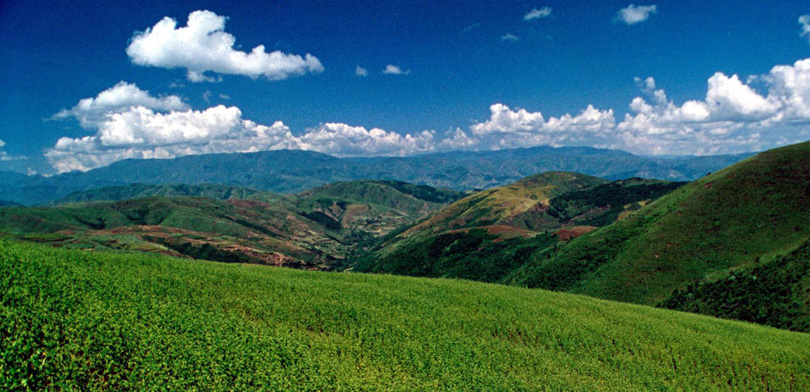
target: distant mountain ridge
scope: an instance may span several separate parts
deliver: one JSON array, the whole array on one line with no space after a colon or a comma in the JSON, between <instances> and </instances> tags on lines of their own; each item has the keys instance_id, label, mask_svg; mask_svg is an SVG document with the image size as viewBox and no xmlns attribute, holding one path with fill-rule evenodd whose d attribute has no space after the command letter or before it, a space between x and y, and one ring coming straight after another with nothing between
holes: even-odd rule
<instances>
[{"instance_id":1,"label":"distant mountain ridge","mask_svg":"<svg viewBox=\"0 0 810 392\"><path fill-rule=\"evenodd\" d=\"M0 173L0 199L30 205L45 203L65 196L73 192L133 183L150 184L221 184L282 193L294 193L330 183L362 179L391 180L462 190L483 189L504 185L533 174L549 171L571 171L611 180L634 177L653 178L679 181L696 179L734 163L752 154L672 158L639 157L623 151L580 147L540 147L493 151L439 153L405 157L339 158L311 151L285 150L250 153L195 155L168 160L123 160L108 166L86 172L73 172L50 177L30 176L7 172Z\"/></svg>"}]
</instances>

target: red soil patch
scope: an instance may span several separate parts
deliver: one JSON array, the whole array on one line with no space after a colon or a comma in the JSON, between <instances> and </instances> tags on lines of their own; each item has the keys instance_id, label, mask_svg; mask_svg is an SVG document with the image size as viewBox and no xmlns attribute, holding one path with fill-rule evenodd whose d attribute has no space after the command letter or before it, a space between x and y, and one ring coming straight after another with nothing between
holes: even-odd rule
<instances>
[{"instance_id":1,"label":"red soil patch","mask_svg":"<svg viewBox=\"0 0 810 392\"><path fill-rule=\"evenodd\" d=\"M573 227L561 229L554 233L556 234L561 241L567 241L571 239L576 238L587 233L593 231L598 227L590 226L573 226Z\"/></svg>"}]
</instances>

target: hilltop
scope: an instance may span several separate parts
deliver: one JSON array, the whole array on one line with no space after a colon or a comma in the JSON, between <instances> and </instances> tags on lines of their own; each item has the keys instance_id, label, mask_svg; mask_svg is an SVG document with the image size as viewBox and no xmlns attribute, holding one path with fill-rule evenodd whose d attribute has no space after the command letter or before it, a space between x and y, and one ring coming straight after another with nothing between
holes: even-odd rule
<instances>
[{"instance_id":1,"label":"hilltop","mask_svg":"<svg viewBox=\"0 0 810 392\"><path fill-rule=\"evenodd\" d=\"M691 314L599 300L582 296L465 281L356 274L327 273L177 259L153 255L71 251L0 240L0 306L0 328L4 344L0 345L0 389L58 387L66 389L107 390L245 390L264 388L271 390L588 390L810 390L810 339L809 335Z\"/></svg>"}]
</instances>

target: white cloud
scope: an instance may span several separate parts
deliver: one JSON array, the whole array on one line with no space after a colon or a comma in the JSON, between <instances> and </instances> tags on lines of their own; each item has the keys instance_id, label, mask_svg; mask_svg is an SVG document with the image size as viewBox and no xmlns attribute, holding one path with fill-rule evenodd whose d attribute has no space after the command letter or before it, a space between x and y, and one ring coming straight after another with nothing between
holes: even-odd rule
<instances>
[{"instance_id":1,"label":"white cloud","mask_svg":"<svg viewBox=\"0 0 810 392\"><path fill-rule=\"evenodd\" d=\"M152 27L134 35L126 51L132 62L137 65L167 68L186 68L188 80L193 82L214 81L218 79L204 73L209 72L224 74L244 75L254 78L263 76L271 80L279 80L308 73L319 73L325 69L317 58L309 54L303 56L283 53L279 51L266 52L263 45L256 46L248 53L234 49L235 37L224 31L226 18L209 11L194 11L189 15L186 27L177 27L177 21L169 17L165 17Z\"/></svg>"},{"instance_id":2,"label":"white cloud","mask_svg":"<svg viewBox=\"0 0 810 392\"><path fill-rule=\"evenodd\" d=\"M504 133L527 132L542 128L545 122L543 116L540 112L531 113L522 108L517 111L513 111L507 106L501 103L497 103L490 106L491 115L489 120L483 123L474 124L470 127L475 135L483 135L495 133Z\"/></svg>"},{"instance_id":3,"label":"white cloud","mask_svg":"<svg viewBox=\"0 0 810 392\"><path fill-rule=\"evenodd\" d=\"M617 14L617 19L629 25L630 25L645 21L650 17L650 15L657 12L657 5L637 6L632 4L627 7L619 10Z\"/></svg>"},{"instance_id":4,"label":"white cloud","mask_svg":"<svg viewBox=\"0 0 810 392\"><path fill-rule=\"evenodd\" d=\"M760 120L772 116L776 111L778 106L758 94L750 87L742 83L737 75L727 76L718 72L709 78L706 102L712 114L711 118L716 121L725 120L746 122Z\"/></svg>"},{"instance_id":5,"label":"white cloud","mask_svg":"<svg viewBox=\"0 0 810 392\"><path fill-rule=\"evenodd\" d=\"M355 75L360 77L364 77L368 75L368 70L359 66L356 66L355 73Z\"/></svg>"},{"instance_id":6,"label":"white cloud","mask_svg":"<svg viewBox=\"0 0 810 392\"><path fill-rule=\"evenodd\" d=\"M401 75L405 75L410 74L411 70L403 71L402 68L396 65L388 64L384 70L381 72L384 74Z\"/></svg>"},{"instance_id":7,"label":"white cloud","mask_svg":"<svg viewBox=\"0 0 810 392\"><path fill-rule=\"evenodd\" d=\"M652 105L639 96L630 103L632 113L628 113L616 129L623 142L616 147L644 154L710 154L752 151L801 141L810 136L810 58L789 65L776 66L767 74L752 79L764 81L767 86L767 95L763 95L741 81L737 75L728 76L719 72L708 78L706 98L702 100L690 100L679 106L668 100L663 89L653 90L641 89L653 99Z\"/></svg>"},{"instance_id":8,"label":"white cloud","mask_svg":"<svg viewBox=\"0 0 810 392\"><path fill-rule=\"evenodd\" d=\"M793 65L780 65L773 67L769 73L763 77L769 85L768 101L781 108L769 122L794 122L805 123L810 122L810 59L796 61Z\"/></svg>"},{"instance_id":9,"label":"white cloud","mask_svg":"<svg viewBox=\"0 0 810 392\"><path fill-rule=\"evenodd\" d=\"M804 37L804 38L808 39L808 42L810 42L810 14L808 15L802 15L798 20L798 22L801 26L801 31L800 36Z\"/></svg>"},{"instance_id":10,"label":"white cloud","mask_svg":"<svg viewBox=\"0 0 810 392\"><path fill-rule=\"evenodd\" d=\"M516 36L510 33L508 33L501 36L501 38L502 41L510 41L514 42L519 40L519 37Z\"/></svg>"},{"instance_id":11,"label":"white cloud","mask_svg":"<svg viewBox=\"0 0 810 392\"><path fill-rule=\"evenodd\" d=\"M168 158L196 154L228 152L246 152L300 147L288 128L279 121L268 127L243 119L239 108L220 105L201 111L190 110L166 113L159 113L144 107L137 107L110 114L107 121L100 126L94 135L77 138L62 138L44 154L53 167L59 172L78 170L84 171L109 164L122 159Z\"/></svg>"},{"instance_id":12,"label":"white cloud","mask_svg":"<svg viewBox=\"0 0 810 392\"><path fill-rule=\"evenodd\" d=\"M397 156L433 151L439 146L445 149L471 144L463 132L453 134L439 141L434 130L405 135L376 128L369 129L338 123L328 123L309 129L296 137L281 120L267 126L243 118L240 108L221 105L198 111L192 110L184 105L175 110L163 110L172 107L155 103L162 102L146 93L139 101L153 106L139 105L100 104L107 101L90 98L81 101L89 104L76 106L94 108L92 120L80 121L80 125L93 133L87 136L76 138L63 137L51 148L45 152L45 157L58 172L93 169L124 159L171 158L195 154L249 152L283 149L313 150L338 156L374 155ZM120 83L98 96L106 97L110 91L126 85L130 91L143 92L133 85ZM73 109L68 112L77 117L86 113ZM0 159L5 156L0 150Z\"/></svg>"},{"instance_id":13,"label":"white cloud","mask_svg":"<svg viewBox=\"0 0 810 392\"><path fill-rule=\"evenodd\" d=\"M552 11L553 10L547 6L540 9L533 9L522 18L526 21L529 21L542 18L546 18L550 16Z\"/></svg>"},{"instance_id":14,"label":"white cloud","mask_svg":"<svg viewBox=\"0 0 810 392\"><path fill-rule=\"evenodd\" d=\"M243 118L239 108L220 105L201 111L190 110L182 112L158 113L143 107L133 108L111 115L108 122L103 124L94 135L77 138L62 138L44 154L53 167L59 172L78 170L84 171L125 159L171 158L188 155L215 153L251 152L284 149L312 150L338 156L399 156L434 151L437 145L436 131L423 131L419 133L403 135L377 128L367 129L363 127L337 123L328 123L307 130L300 136L293 135L288 127L279 120L269 127ZM447 149L465 143L463 132L448 139L442 146Z\"/></svg>"},{"instance_id":15,"label":"white cloud","mask_svg":"<svg viewBox=\"0 0 810 392\"><path fill-rule=\"evenodd\" d=\"M395 156L413 155L417 153L433 151L435 147L435 131L424 131L413 135L409 134L403 135L377 128L367 129L361 126L352 126L340 123L327 123L318 127L307 130L300 138L302 149L318 151L338 156L355 156L372 155Z\"/></svg>"},{"instance_id":16,"label":"white cloud","mask_svg":"<svg viewBox=\"0 0 810 392\"><path fill-rule=\"evenodd\" d=\"M810 139L810 58L793 64L776 66L767 74L754 77L753 80L763 81L767 88L767 94L760 93L736 75L729 76L718 72L708 78L706 94L703 99L688 100L679 106L670 100L663 89L659 89L654 78L635 78L635 82L646 97L635 97L628 106L630 110L618 124L612 109L599 110L590 105L577 115L566 114L546 119L540 112L530 112L524 109L512 109L500 103L490 106L490 118L469 128L478 141L475 147L481 149L503 148L544 144L555 145L582 145L620 149L643 155L698 155L736 153L759 150Z\"/></svg>"},{"instance_id":17,"label":"white cloud","mask_svg":"<svg viewBox=\"0 0 810 392\"><path fill-rule=\"evenodd\" d=\"M188 106L177 96L173 95L157 97L151 96L148 91L141 90L136 85L121 81L114 86L99 93L96 97L83 99L75 106L69 110L64 109L52 117L59 119L75 117L83 128L90 128L98 126L101 122L105 121L107 113L119 111L133 107L143 107L160 111L187 110Z\"/></svg>"},{"instance_id":18,"label":"white cloud","mask_svg":"<svg viewBox=\"0 0 810 392\"><path fill-rule=\"evenodd\" d=\"M490 106L490 119L486 122L474 124L470 127L473 134L480 141L477 147L487 149L495 149L533 146L546 144L555 146L570 145L586 145L603 144L611 135L609 131L614 128L615 123L613 110L599 110L590 105L576 116L565 114L559 117L552 117L545 121L541 112L530 112L524 109L513 110L501 103L497 103Z\"/></svg>"}]
</instances>

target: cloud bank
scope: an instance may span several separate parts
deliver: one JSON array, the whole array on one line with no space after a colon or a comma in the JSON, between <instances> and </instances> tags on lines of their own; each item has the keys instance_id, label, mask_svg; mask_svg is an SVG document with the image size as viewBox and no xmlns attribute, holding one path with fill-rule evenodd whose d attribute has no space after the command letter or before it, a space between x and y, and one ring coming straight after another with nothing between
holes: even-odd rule
<instances>
[{"instance_id":1,"label":"cloud bank","mask_svg":"<svg viewBox=\"0 0 810 392\"><path fill-rule=\"evenodd\" d=\"M152 27L135 34L126 50L127 55L135 65L169 68L186 68L188 80L194 82L217 80L205 73L212 72L220 74L243 75L253 78L263 76L270 80L280 80L308 73L320 73L325 69L316 57L309 54L303 56L283 53L279 51L266 52L264 45L257 46L248 53L234 49L235 37L224 31L226 18L209 11L194 11L188 17L188 21L186 27L177 27L177 21L169 17L165 17Z\"/></svg>"},{"instance_id":2,"label":"cloud bank","mask_svg":"<svg viewBox=\"0 0 810 392\"><path fill-rule=\"evenodd\" d=\"M278 121L268 126L243 118L241 110L237 107L220 105L197 111L189 108L176 96L155 98L132 84L122 82L92 98L83 99L72 109L62 111L56 115L61 118L72 117L93 134L79 138L64 137L44 153L47 160L59 173L76 170L85 171L125 159L172 158L187 155L214 153L251 152L284 149L297 149L317 151L339 156L376 155L408 155L436 150L437 143L448 149L456 149L468 142L451 136L438 142L435 130L403 135L376 128L369 129L338 123L326 123L310 129L296 137L283 122Z\"/></svg>"},{"instance_id":3,"label":"cloud bank","mask_svg":"<svg viewBox=\"0 0 810 392\"><path fill-rule=\"evenodd\" d=\"M192 154L249 152L283 149L312 150L338 156L401 156L429 152L459 150L490 150L541 145L564 146L589 146L619 149L642 155L702 155L750 152L810 139L810 58L789 65L776 65L766 74L743 78L718 72L708 78L705 96L678 104L671 100L653 77L634 79L642 94L632 99L625 114L618 117L614 109L597 108L591 105L573 114L546 116L542 113L495 103L490 106L488 119L473 124L466 130L457 128L444 132L432 130L403 134L387 130L340 123L326 123L307 129L296 135L281 120L267 126L244 118L239 107L219 105L202 110L192 110L176 95L153 97L133 84L121 82L91 98L82 99L74 108L58 112L56 118L75 118L90 135L79 138L62 138L44 154L57 171L87 170L127 158L170 158ZM763 87L760 92L744 79Z\"/></svg>"},{"instance_id":4,"label":"cloud bank","mask_svg":"<svg viewBox=\"0 0 810 392\"><path fill-rule=\"evenodd\" d=\"M630 25L645 21L653 14L657 12L657 5L637 6L632 4L627 7L619 10L616 19Z\"/></svg>"}]
</instances>

